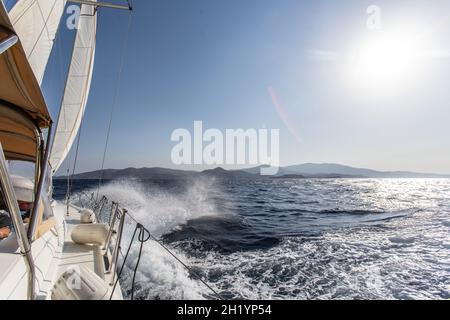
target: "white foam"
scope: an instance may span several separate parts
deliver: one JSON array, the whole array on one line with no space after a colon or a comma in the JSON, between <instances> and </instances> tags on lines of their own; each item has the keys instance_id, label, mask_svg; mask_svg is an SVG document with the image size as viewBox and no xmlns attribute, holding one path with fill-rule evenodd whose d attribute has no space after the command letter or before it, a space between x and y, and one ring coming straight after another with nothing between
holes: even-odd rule
<instances>
[{"instance_id":1,"label":"white foam","mask_svg":"<svg viewBox=\"0 0 450 320\"><path fill-rule=\"evenodd\" d=\"M189 220L204 216L218 215L216 207L210 197L211 193L215 191L213 179L197 179L185 190L179 193L169 192L156 186L146 186L135 180L123 180L110 182L100 188L99 195L104 195L111 201L119 202L120 206L126 208L132 216L149 230L155 237L159 237L184 224ZM144 245L142 257L136 279L137 283L144 284L135 295L141 298L148 299L202 299L206 289L195 280L190 277L186 269L155 242L151 240ZM124 232L122 248L127 248L132 236L136 224L128 219ZM135 243L130 252L129 266L133 268L138 254L139 246ZM171 248L185 263L188 259L178 250ZM123 285L125 290L130 289L130 277Z\"/></svg>"},{"instance_id":2,"label":"white foam","mask_svg":"<svg viewBox=\"0 0 450 320\"><path fill-rule=\"evenodd\" d=\"M174 246L184 245L184 252L198 252L198 243L188 241L171 244L171 248L183 261L209 275L214 289L233 298L262 299L428 299L448 298L448 267L450 263L448 256L448 229L449 213L438 210L423 210L401 218L383 221L383 227L362 226L345 228L335 228L313 238L284 237L279 245L266 249L226 254L214 251L201 250L200 254L185 255ZM105 194L111 200L118 201L157 236L165 234L184 224L187 220L209 215L220 215L212 198L216 191L214 180L197 180L183 193L170 192L133 181L123 181L110 183L101 188L100 194ZM196 299L205 297L208 292L198 281L192 279L184 268L155 243L147 243L145 247L137 280L145 286L137 293L141 298L180 299ZM128 244L133 225L128 225L124 247ZM407 195L402 193L403 199L398 202L411 204ZM134 246L131 258L136 258L138 247ZM429 203L423 200L418 207L425 206ZM394 203L395 210L403 207Z\"/></svg>"},{"instance_id":3,"label":"white foam","mask_svg":"<svg viewBox=\"0 0 450 320\"><path fill-rule=\"evenodd\" d=\"M219 214L214 204L210 199L210 195L214 190L214 181L210 179L198 179L192 183L186 191L182 193L175 194L162 189L156 186L146 186L135 180L123 180L111 182L100 188L99 194L104 195L110 200L117 202L129 211L131 215L144 225L157 237L161 236L184 224L189 220L205 216L211 216Z\"/></svg>"}]
</instances>

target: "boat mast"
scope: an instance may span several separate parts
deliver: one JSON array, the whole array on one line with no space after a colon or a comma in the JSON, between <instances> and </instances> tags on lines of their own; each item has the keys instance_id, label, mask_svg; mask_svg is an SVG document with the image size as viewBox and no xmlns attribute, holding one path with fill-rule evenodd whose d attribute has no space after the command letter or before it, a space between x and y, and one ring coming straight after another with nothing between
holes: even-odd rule
<instances>
[{"instance_id":1,"label":"boat mast","mask_svg":"<svg viewBox=\"0 0 450 320\"><path fill-rule=\"evenodd\" d=\"M102 2L97 2L86 0L68 0L68 2L76 3L86 5L91 5L97 7L105 7L117 9L129 10L132 11L133 9L130 3L128 1L128 6L118 5L110 3Z\"/></svg>"}]
</instances>

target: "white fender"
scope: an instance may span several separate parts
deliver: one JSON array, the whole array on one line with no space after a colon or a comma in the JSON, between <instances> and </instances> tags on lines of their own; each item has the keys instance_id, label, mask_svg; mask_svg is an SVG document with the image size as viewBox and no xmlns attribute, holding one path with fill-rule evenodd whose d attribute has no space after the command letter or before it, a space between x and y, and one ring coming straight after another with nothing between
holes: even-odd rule
<instances>
[{"instance_id":1,"label":"white fender","mask_svg":"<svg viewBox=\"0 0 450 320\"><path fill-rule=\"evenodd\" d=\"M89 224L95 222L95 215L93 211L88 209L85 209L80 212L80 219L81 223L85 224Z\"/></svg>"},{"instance_id":2,"label":"white fender","mask_svg":"<svg viewBox=\"0 0 450 320\"><path fill-rule=\"evenodd\" d=\"M83 225L78 225L72 230L71 237L73 242L79 244L85 244L104 245L106 241L109 229L108 225L104 224L81 224Z\"/></svg>"}]
</instances>

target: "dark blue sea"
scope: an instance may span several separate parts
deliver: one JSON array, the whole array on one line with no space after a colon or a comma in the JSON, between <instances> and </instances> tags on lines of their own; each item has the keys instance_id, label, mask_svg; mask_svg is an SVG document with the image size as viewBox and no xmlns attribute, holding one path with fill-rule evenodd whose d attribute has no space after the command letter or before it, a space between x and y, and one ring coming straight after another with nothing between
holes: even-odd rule
<instances>
[{"instance_id":1,"label":"dark blue sea","mask_svg":"<svg viewBox=\"0 0 450 320\"><path fill-rule=\"evenodd\" d=\"M242 299L450 299L450 179L278 179L256 180L221 180L206 178L194 180L132 180L104 181L98 189L98 181L80 180L73 182L72 202L85 195L98 192L124 207L182 260L201 276L224 298ZM137 277L137 299L193 299L212 298L211 292L188 271L154 241L149 241L145 245ZM66 181L56 179L54 195L55 199L63 199L66 192ZM123 248L127 248L135 223L128 219ZM130 269L122 282L125 293L129 292ZM139 247L135 245L131 250L131 256L136 258Z\"/></svg>"}]
</instances>

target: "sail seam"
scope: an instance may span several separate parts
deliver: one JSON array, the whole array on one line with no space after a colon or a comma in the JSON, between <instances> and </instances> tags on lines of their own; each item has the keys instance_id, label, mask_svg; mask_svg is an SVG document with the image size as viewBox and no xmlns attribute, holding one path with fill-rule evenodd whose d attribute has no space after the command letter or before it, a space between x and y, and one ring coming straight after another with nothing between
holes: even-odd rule
<instances>
[{"instance_id":1,"label":"sail seam","mask_svg":"<svg viewBox=\"0 0 450 320\"><path fill-rule=\"evenodd\" d=\"M14 25L22 19L23 17L28 11L35 3L35 2L39 0L35 0L31 2L28 7L24 10L23 10L22 14L19 15L16 20L12 21L11 21L13 25ZM15 7L14 5L13 10ZM18 5L18 3L15 4Z\"/></svg>"},{"instance_id":2,"label":"sail seam","mask_svg":"<svg viewBox=\"0 0 450 320\"><path fill-rule=\"evenodd\" d=\"M49 45L51 46L52 43L50 39L50 36L47 25L50 18L56 5L56 1L54 1L53 5L46 19L39 4L39 2L35 1L35 2L37 5L44 23L44 26L39 35L36 42L35 42L33 47L28 56L28 58L30 58L32 54L33 54L38 42L42 35L45 28L45 30L47 34ZM43 72L40 79L38 79L39 83L41 83L44 76L44 74Z\"/></svg>"}]
</instances>

